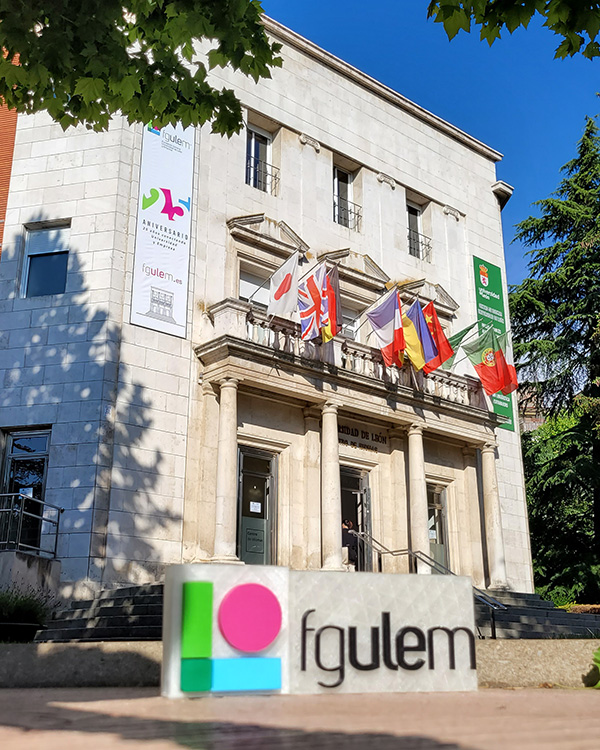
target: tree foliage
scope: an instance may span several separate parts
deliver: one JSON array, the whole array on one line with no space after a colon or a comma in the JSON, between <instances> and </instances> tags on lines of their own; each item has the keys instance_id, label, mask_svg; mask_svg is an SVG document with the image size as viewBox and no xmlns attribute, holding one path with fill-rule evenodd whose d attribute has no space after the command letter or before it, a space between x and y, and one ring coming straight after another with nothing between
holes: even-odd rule
<instances>
[{"instance_id":1,"label":"tree foliage","mask_svg":"<svg viewBox=\"0 0 600 750\"><path fill-rule=\"evenodd\" d=\"M597 582L600 558L600 136L595 122L588 117L575 157L563 167L564 177L552 197L536 202L540 215L530 217L518 224L516 237L530 247L529 277L510 290L510 305L515 356L523 392L530 395L540 412L549 416L547 423L523 438L526 477L534 559L539 582L546 586L570 589L600 599Z\"/></svg>"},{"instance_id":2,"label":"tree foliage","mask_svg":"<svg viewBox=\"0 0 600 750\"><path fill-rule=\"evenodd\" d=\"M14 0L0 0L0 49L5 49L5 57L0 56L0 100L20 112L31 113L45 109L63 128L82 123L95 130L105 130L112 115L121 111L130 122L153 122L158 126L179 121L185 126L212 122L213 131L230 135L242 126L241 105L231 90L215 88L208 80L208 72L212 67L229 65L256 80L270 76L270 68L282 64L278 54L281 45L269 42L261 22L260 0L32 0L15 4ZM214 41L206 57L198 54L198 42L205 38Z\"/></svg>"},{"instance_id":3,"label":"tree foliage","mask_svg":"<svg viewBox=\"0 0 600 750\"><path fill-rule=\"evenodd\" d=\"M480 37L491 45L500 36L503 29L513 32L520 27L526 28L533 17L538 15L544 19L544 25L561 39L555 53L555 58L564 58L579 53L588 58L600 56L600 46L596 40L600 29L600 3L578 0L431 0L428 9L428 16L443 24L446 32L451 40L461 29L469 33L472 23L480 27Z\"/></svg>"},{"instance_id":4,"label":"tree foliage","mask_svg":"<svg viewBox=\"0 0 600 750\"><path fill-rule=\"evenodd\" d=\"M536 588L542 595L552 598L558 604L576 601L595 602L600 601L600 565L594 552L593 491L598 468L594 465L592 436L577 409L572 415L562 414L552 417L535 431L523 434L523 451L530 529Z\"/></svg>"}]
</instances>

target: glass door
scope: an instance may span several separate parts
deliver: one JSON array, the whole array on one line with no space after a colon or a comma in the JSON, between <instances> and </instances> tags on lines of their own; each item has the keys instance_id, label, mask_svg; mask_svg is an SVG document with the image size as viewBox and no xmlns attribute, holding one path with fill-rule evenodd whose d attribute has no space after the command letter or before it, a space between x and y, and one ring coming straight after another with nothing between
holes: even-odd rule
<instances>
[{"instance_id":1,"label":"glass door","mask_svg":"<svg viewBox=\"0 0 600 750\"><path fill-rule=\"evenodd\" d=\"M240 446L239 455L238 531L238 548L237 552L239 559L248 564L273 564L276 558L275 549L275 468L276 459L272 454Z\"/></svg>"},{"instance_id":2,"label":"glass door","mask_svg":"<svg viewBox=\"0 0 600 750\"><path fill-rule=\"evenodd\" d=\"M446 502L446 494L443 488L428 485L427 489L428 503L428 531L430 548L429 553L434 560L449 569L449 563L447 545Z\"/></svg>"}]
</instances>

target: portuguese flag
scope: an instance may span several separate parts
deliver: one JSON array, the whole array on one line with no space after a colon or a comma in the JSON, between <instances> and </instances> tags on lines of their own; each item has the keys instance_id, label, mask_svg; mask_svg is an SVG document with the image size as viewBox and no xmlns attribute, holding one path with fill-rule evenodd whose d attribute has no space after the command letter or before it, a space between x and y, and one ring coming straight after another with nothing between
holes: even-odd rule
<instances>
[{"instance_id":1,"label":"portuguese flag","mask_svg":"<svg viewBox=\"0 0 600 750\"><path fill-rule=\"evenodd\" d=\"M502 392L505 396L517 388L516 374L513 366L508 365L500 343L492 327L491 327L473 342L468 344L463 344L463 349L474 366L487 395L491 395Z\"/></svg>"}]
</instances>

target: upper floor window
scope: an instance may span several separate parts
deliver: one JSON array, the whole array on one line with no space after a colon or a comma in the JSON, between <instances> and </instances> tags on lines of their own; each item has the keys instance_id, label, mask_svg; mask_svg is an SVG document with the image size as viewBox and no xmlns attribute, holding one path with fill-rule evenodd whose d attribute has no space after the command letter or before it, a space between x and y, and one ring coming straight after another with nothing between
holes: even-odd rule
<instances>
[{"instance_id":1,"label":"upper floor window","mask_svg":"<svg viewBox=\"0 0 600 750\"><path fill-rule=\"evenodd\" d=\"M334 166L333 171L333 219L336 223L354 230L359 230L362 213L362 207L353 202L353 174L339 167Z\"/></svg>"},{"instance_id":2,"label":"upper floor window","mask_svg":"<svg viewBox=\"0 0 600 750\"><path fill-rule=\"evenodd\" d=\"M431 239L422 233L422 207L416 204L411 203L407 203L408 246L410 255L420 259L429 261L431 256Z\"/></svg>"},{"instance_id":3,"label":"upper floor window","mask_svg":"<svg viewBox=\"0 0 600 750\"><path fill-rule=\"evenodd\" d=\"M279 182L279 170L272 165L272 137L270 133L249 125L247 129L246 162L246 183L262 191L276 195Z\"/></svg>"},{"instance_id":4,"label":"upper floor window","mask_svg":"<svg viewBox=\"0 0 600 750\"><path fill-rule=\"evenodd\" d=\"M21 292L22 296L27 297L61 294L65 292L66 287L70 230L70 226L54 226L52 227L36 227L27 229L25 247L25 254Z\"/></svg>"}]
</instances>

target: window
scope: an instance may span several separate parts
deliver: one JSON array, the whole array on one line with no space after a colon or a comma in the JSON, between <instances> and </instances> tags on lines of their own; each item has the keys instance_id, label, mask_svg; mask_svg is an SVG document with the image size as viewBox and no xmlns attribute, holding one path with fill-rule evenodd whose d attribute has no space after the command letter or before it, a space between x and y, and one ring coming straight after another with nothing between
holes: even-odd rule
<instances>
[{"instance_id":1,"label":"window","mask_svg":"<svg viewBox=\"0 0 600 750\"><path fill-rule=\"evenodd\" d=\"M6 448L0 497L0 549L21 549L25 551L39 550L43 518L43 504L50 437L50 430L9 432L6 436Z\"/></svg>"},{"instance_id":2,"label":"window","mask_svg":"<svg viewBox=\"0 0 600 750\"><path fill-rule=\"evenodd\" d=\"M336 223L354 230L359 230L362 210L360 206L352 202L353 192L352 188L353 174L334 165L333 174L333 219Z\"/></svg>"},{"instance_id":3,"label":"window","mask_svg":"<svg viewBox=\"0 0 600 750\"><path fill-rule=\"evenodd\" d=\"M69 252L68 247L70 231L70 226L56 226L55 227L33 228L27 229L25 249L25 257L22 286L22 296L27 297L61 294L65 292L67 275L68 257Z\"/></svg>"},{"instance_id":4,"label":"window","mask_svg":"<svg viewBox=\"0 0 600 750\"><path fill-rule=\"evenodd\" d=\"M431 252L431 239L422 234L422 207L415 204L407 203L408 246L410 255L423 260L430 260Z\"/></svg>"},{"instance_id":5,"label":"window","mask_svg":"<svg viewBox=\"0 0 600 750\"><path fill-rule=\"evenodd\" d=\"M248 126L247 133L246 164L246 183L262 191L276 195L279 181L279 170L270 163L272 139L270 133L258 129L253 126Z\"/></svg>"},{"instance_id":6,"label":"window","mask_svg":"<svg viewBox=\"0 0 600 750\"><path fill-rule=\"evenodd\" d=\"M342 327L341 334L347 338L356 341L358 340L358 333L360 325L360 313L354 310L346 308L342 305Z\"/></svg>"},{"instance_id":7,"label":"window","mask_svg":"<svg viewBox=\"0 0 600 750\"><path fill-rule=\"evenodd\" d=\"M250 301L256 305L267 307L269 302L269 288L268 278L260 276L240 268L239 289L239 298L244 301Z\"/></svg>"}]
</instances>

